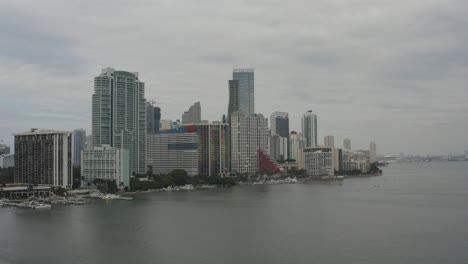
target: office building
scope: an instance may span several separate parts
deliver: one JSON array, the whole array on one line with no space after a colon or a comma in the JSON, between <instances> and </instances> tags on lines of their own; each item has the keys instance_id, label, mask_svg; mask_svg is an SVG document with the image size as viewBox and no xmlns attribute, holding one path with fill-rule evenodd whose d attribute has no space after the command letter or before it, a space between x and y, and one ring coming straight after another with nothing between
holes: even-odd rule
<instances>
[{"instance_id":1,"label":"office building","mask_svg":"<svg viewBox=\"0 0 468 264\"><path fill-rule=\"evenodd\" d=\"M125 149L119 149L113 148L108 145L102 145L91 149L82 151L82 164L81 169L82 183L83 187L92 184L95 179L111 180L115 181L118 189L130 188L130 171L129 164L130 160L129 151Z\"/></svg>"},{"instance_id":2,"label":"office building","mask_svg":"<svg viewBox=\"0 0 468 264\"><path fill-rule=\"evenodd\" d=\"M233 113L239 111L251 114L255 114L255 97L254 92L255 88L254 81L254 69L233 69L233 79L229 81L229 95L228 118L228 122L230 122L230 119Z\"/></svg>"},{"instance_id":3,"label":"office building","mask_svg":"<svg viewBox=\"0 0 468 264\"><path fill-rule=\"evenodd\" d=\"M9 168L14 167L14 154L4 154L0 155L0 168Z\"/></svg>"},{"instance_id":4,"label":"office building","mask_svg":"<svg viewBox=\"0 0 468 264\"><path fill-rule=\"evenodd\" d=\"M318 142L317 139L317 115L313 113L312 114L312 110L309 110L303 115L302 120L302 134L305 139L305 146L308 147L316 147Z\"/></svg>"},{"instance_id":5,"label":"office building","mask_svg":"<svg viewBox=\"0 0 468 264\"><path fill-rule=\"evenodd\" d=\"M193 104L195 105L190 106L189 110L184 112L182 116L182 125L187 124L196 124L201 123L201 106L200 102L197 102Z\"/></svg>"},{"instance_id":6,"label":"office building","mask_svg":"<svg viewBox=\"0 0 468 264\"><path fill-rule=\"evenodd\" d=\"M148 171L156 175L167 174L173 170L178 169L182 169L186 171L189 176L195 176L199 174L199 156L198 151L199 137L194 131L188 132L183 127L178 130L167 132L162 132L159 134L148 135L147 140L147 159Z\"/></svg>"},{"instance_id":7,"label":"office building","mask_svg":"<svg viewBox=\"0 0 468 264\"><path fill-rule=\"evenodd\" d=\"M327 135L326 137L325 135L324 142L324 147L329 147L333 148L335 147L334 142L334 136L332 135Z\"/></svg>"},{"instance_id":8,"label":"office building","mask_svg":"<svg viewBox=\"0 0 468 264\"><path fill-rule=\"evenodd\" d=\"M229 125L218 122L214 122L210 124L201 124L190 126L192 131L196 131L198 138L199 175L208 176L228 176L230 173L230 161L229 156L230 156L228 140L229 142Z\"/></svg>"},{"instance_id":9,"label":"office building","mask_svg":"<svg viewBox=\"0 0 468 264\"><path fill-rule=\"evenodd\" d=\"M251 175L259 172L259 157L261 151L263 156L268 154L268 138L269 134L268 127L268 120L260 114L251 114L243 112L234 112L231 118L231 169L233 174L244 174L246 173Z\"/></svg>"},{"instance_id":10,"label":"office building","mask_svg":"<svg viewBox=\"0 0 468 264\"><path fill-rule=\"evenodd\" d=\"M80 167L81 165L81 151L85 149L86 147L86 131L83 129L75 129L73 133L73 142L74 148L73 146L74 151L74 155L73 164L74 167Z\"/></svg>"},{"instance_id":11,"label":"office building","mask_svg":"<svg viewBox=\"0 0 468 264\"><path fill-rule=\"evenodd\" d=\"M347 150L351 150L351 139L347 138L345 138L343 142L343 149Z\"/></svg>"},{"instance_id":12,"label":"office building","mask_svg":"<svg viewBox=\"0 0 468 264\"><path fill-rule=\"evenodd\" d=\"M110 68L105 68L99 76L95 77L94 84L94 93L92 97L92 123L93 147L108 145L117 149L128 149L130 157L130 174L142 174L146 173L146 147L147 121L145 93L145 84L139 80L138 73L120 71Z\"/></svg>"},{"instance_id":13,"label":"office building","mask_svg":"<svg viewBox=\"0 0 468 264\"><path fill-rule=\"evenodd\" d=\"M5 154L10 154L10 147L8 145L4 144L0 144L0 155Z\"/></svg>"},{"instance_id":14,"label":"office building","mask_svg":"<svg viewBox=\"0 0 468 264\"><path fill-rule=\"evenodd\" d=\"M72 164L73 158L73 132L67 132L48 130L31 129L29 132L15 134L15 183L26 184L43 184L66 188L71 188L72 184L73 174Z\"/></svg>"},{"instance_id":15,"label":"office building","mask_svg":"<svg viewBox=\"0 0 468 264\"><path fill-rule=\"evenodd\" d=\"M370 163L373 163L377 161L377 155L376 151L377 151L376 147L376 143L375 142L371 142L369 145L369 155Z\"/></svg>"},{"instance_id":16,"label":"office building","mask_svg":"<svg viewBox=\"0 0 468 264\"><path fill-rule=\"evenodd\" d=\"M155 106L151 103L147 101L147 134L158 134L160 130L161 112L161 111L160 107Z\"/></svg>"},{"instance_id":17,"label":"office building","mask_svg":"<svg viewBox=\"0 0 468 264\"><path fill-rule=\"evenodd\" d=\"M270 120L271 124L270 128L271 135L270 140L271 138L270 145L270 156L276 160L286 160L290 158L289 139L289 120L287 112L273 112Z\"/></svg>"},{"instance_id":18,"label":"office building","mask_svg":"<svg viewBox=\"0 0 468 264\"><path fill-rule=\"evenodd\" d=\"M333 148L321 147L307 147L303 149L304 153L304 159L305 169L308 176L321 178L322 177L331 177L335 175L334 152Z\"/></svg>"}]
</instances>

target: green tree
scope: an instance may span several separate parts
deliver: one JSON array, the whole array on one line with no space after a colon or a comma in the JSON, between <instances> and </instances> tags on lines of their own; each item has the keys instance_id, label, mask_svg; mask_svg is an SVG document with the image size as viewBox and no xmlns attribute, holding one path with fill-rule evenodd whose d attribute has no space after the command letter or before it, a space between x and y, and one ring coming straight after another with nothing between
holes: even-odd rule
<instances>
[{"instance_id":1,"label":"green tree","mask_svg":"<svg viewBox=\"0 0 468 264\"><path fill-rule=\"evenodd\" d=\"M0 168L0 184L4 185L2 184L14 183L14 168L10 167L12 168Z\"/></svg>"},{"instance_id":2,"label":"green tree","mask_svg":"<svg viewBox=\"0 0 468 264\"><path fill-rule=\"evenodd\" d=\"M172 171L168 174L168 177L172 178L173 183L177 186L182 186L188 183L188 175L186 171L182 169L177 169Z\"/></svg>"}]
</instances>

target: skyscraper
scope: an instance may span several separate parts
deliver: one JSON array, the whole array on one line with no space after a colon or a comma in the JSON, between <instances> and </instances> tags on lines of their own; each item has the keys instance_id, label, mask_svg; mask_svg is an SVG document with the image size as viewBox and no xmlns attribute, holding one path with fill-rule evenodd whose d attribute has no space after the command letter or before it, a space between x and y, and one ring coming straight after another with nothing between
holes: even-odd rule
<instances>
[{"instance_id":1,"label":"skyscraper","mask_svg":"<svg viewBox=\"0 0 468 264\"><path fill-rule=\"evenodd\" d=\"M376 144L376 143L372 141L369 145L369 155L370 163L376 162L377 161Z\"/></svg>"},{"instance_id":2,"label":"skyscraper","mask_svg":"<svg viewBox=\"0 0 468 264\"><path fill-rule=\"evenodd\" d=\"M252 174L259 171L259 159L260 151L264 153L268 153L268 119L263 117L261 114L250 114L243 112L235 112L231 119L231 160L232 164L231 171L236 174L241 174L245 173Z\"/></svg>"},{"instance_id":3,"label":"skyscraper","mask_svg":"<svg viewBox=\"0 0 468 264\"><path fill-rule=\"evenodd\" d=\"M229 80L229 95L228 118L228 122L230 122L231 115L235 112L240 111L251 114L255 113L254 80L254 69L233 69L233 80Z\"/></svg>"},{"instance_id":4,"label":"skyscraper","mask_svg":"<svg viewBox=\"0 0 468 264\"><path fill-rule=\"evenodd\" d=\"M182 115L182 124L196 124L201 123L201 106L200 102L197 102L190 106L189 110L184 112Z\"/></svg>"},{"instance_id":5,"label":"skyscraper","mask_svg":"<svg viewBox=\"0 0 468 264\"><path fill-rule=\"evenodd\" d=\"M161 111L160 107L155 106L149 102L147 102L147 134L158 134L160 130Z\"/></svg>"},{"instance_id":6,"label":"skyscraper","mask_svg":"<svg viewBox=\"0 0 468 264\"><path fill-rule=\"evenodd\" d=\"M290 158L289 141L289 120L287 112L273 112L270 120L271 124L270 129L271 127L271 133L270 154L274 159L279 160L285 160Z\"/></svg>"},{"instance_id":7,"label":"skyscraper","mask_svg":"<svg viewBox=\"0 0 468 264\"><path fill-rule=\"evenodd\" d=\"M149 102L146 103L147 123L147 135L154 134L154 110L153 105Z\"/></svg>"},{"instance_id":8,"label":"skyscraper","mask_svg":"<svg viewBox=\"0 0 468 264\"><path fill-rule=\"evenodd\" d=\"M312 110L308 110L303 116L302 121L302 135L304 136L305 140L305 147L316 147L317 145L317 115L313 113L312 114Z\"/></svg>"},{"instance_id":9,"label":"skyscraper","mask_svg":"<svg viewBox=\"0 0 468 264\"><path fill-rule=\"evenodd\" d=\"M343 148L347 150L351 150L351 139L347 138L345 138L343 142Z\"/></svg>"},{"instance_id":10,"label":"skyscraper","mask_svg":"<svg viewBox=\"0 0 468 264\"><path fill-rule=\"evenodd\" d=\"M81 151L86 149L86 132L85 130L80 128L81 129L75 129L73 133L74 156L73 161L73 166L76 167L80 167L81 165Z\"/></svg>"},{"instance_id":11,"label":"skyscraper","mask_svg":"<svg viewBox=\"0 0 468 264\"><path fill-rule=\"evenodd\" d=\"M325 135L324 142L324 147L329 147L334 148L334 136L332 135L327 135L326 137Z\"/></svg>"},{"instance_id":12,"label":"skyscraper","mask_svg":"<svg viewBox=\"0 0 468 264\"><path fill-rule=\"evenodd\" d=\"M92 125L93 147L108 145L117 149L128 149L130 157L130 174L138 173L142 174L146 172L146 147L147 121L145 93L144 83L139 80L138 73L134 73L123 71L117 71L112 68L105 68L99 76L95 77L94 84L94 93L92 99Z\"/></svg>"}]
</instances>

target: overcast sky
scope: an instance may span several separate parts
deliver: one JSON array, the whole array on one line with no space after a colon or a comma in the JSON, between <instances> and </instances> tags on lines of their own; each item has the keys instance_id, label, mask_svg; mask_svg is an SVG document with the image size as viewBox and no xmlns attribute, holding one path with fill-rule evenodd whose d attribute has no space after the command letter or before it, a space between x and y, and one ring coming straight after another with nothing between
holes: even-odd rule
<instances>
[{"instance_id":1,"label":"overcast sky","mask_svg":"<svg viewBox=\"0 0 468 264\"><path fill-rule=\"evenodd\" d=\"M91 96L93 92L93 78L105 67L139 72L141 80L146 83L146 98L156 100L162 109L162 119L176 119L196 101L202 102L202 119L217 120L227 111L228 84L233 68L255 68L256 111L268 117L274 111L289 111L291 130L300 130L301 114L311 108L318 116L319 144L327 134L335 135L335 144L341 147L343 138L351 137L353 148L366 148L371 140L377 141L378 154L430 154L447 154L462 153L468 146L468 1L440 0L411 1L405 0L354 0L254 1L233 0L83 1L15 1L0 2L0 139L9 144L13 143L12 133L25 131L33 127L66 130L82 127L91 132Z\"/></svg>"}]
</instances>

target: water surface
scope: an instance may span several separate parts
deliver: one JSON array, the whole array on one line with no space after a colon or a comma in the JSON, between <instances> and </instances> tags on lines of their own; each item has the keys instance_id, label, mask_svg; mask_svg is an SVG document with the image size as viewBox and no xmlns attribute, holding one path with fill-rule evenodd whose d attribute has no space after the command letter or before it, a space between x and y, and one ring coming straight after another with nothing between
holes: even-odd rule
<instances>
[{"instance_id":1,"label":"water surface","mask_svg":"<svg viewBox=\"0 0 468 264\"><path fill-rule=\"evenodd\" d=\"M138 195L134 201L95 201L91 204L80 206L55 206L49 211L38 211L0 207L0 263L191 263L195 264L228 263L423 263L468 263L468 162L448 162L444 163L399 163L386 167L382 177L346 179L342 182L273 185L239 186L228 189Z\"/></svg>"}]
</instances>

